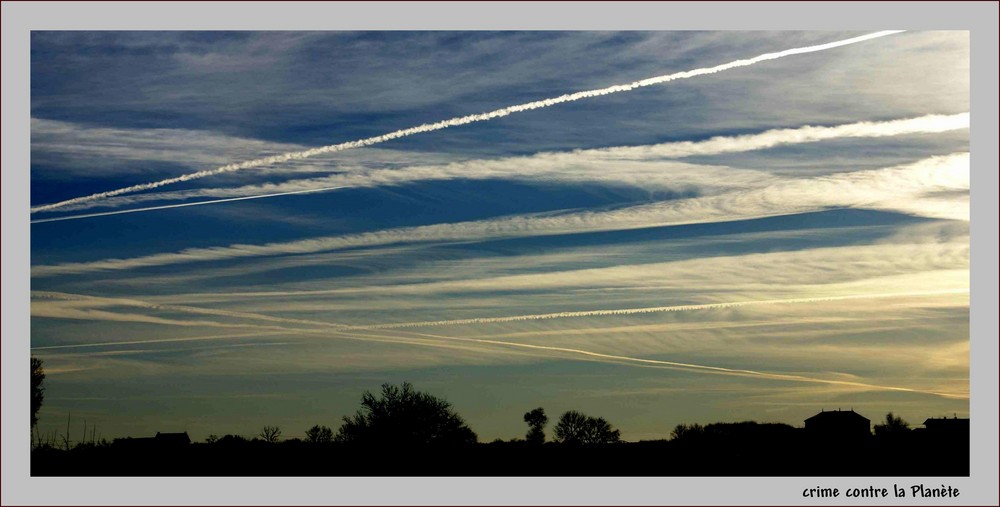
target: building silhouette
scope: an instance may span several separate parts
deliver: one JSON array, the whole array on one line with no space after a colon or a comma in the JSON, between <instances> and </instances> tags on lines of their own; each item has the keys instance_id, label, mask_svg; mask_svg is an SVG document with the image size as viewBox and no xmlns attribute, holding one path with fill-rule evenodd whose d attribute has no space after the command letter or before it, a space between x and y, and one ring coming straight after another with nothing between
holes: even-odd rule
<instances>
[{"instance_id":1,"label":"building silhouette","mask_svg":"<svg viewBox=\"0 0 1000 507\"><path fill-rule=\"evenodd\" d=\"M166 449L183 447L188 445L192 442L189 436L186 432L176 433L170 433L158 432L154 437L148 437L115 439L113 444L120 447L129 448L153 448Z\"/></svg>"},{"instance_id":2,"label":"building silhouette","mask_svg":"<svg viewBox=\"0 0 1000 507\"><path fill-rule=\"evenodd\" d=\"M823 411L804 420L805 430L808 435L829 440L856 440L871 437L871 425L870 420L859 414L852 409L848 411L839 410L833 411Z\"/></svg>"},{"instance_id":3,"label":"building silhouette","mask_svg":"<svg viewBox=\"0 0 1000 507\"><path fill-rule=\"evenodd\" d=\"M157 432L156 436L152 438L157 442L166 445L185 445L191 443L191 439L186 432L176 433L167 433Z\"/></svg>"},{"instance_id":4,"label":"building silhouette","mask_svg":"<svg viewBox=\"0 0 1000 507\"><path fill-rule=\"evenodd\" d=\"M924 429L920 432L928 443L940 445L944 445L968 447L970 440L970 419L953 417L954 418L930 418L924 421Z\"/></svg>"},{"instance_id":5,"label":"building silhouette","mask_svg":"<svg viewBox=\"0 0 1000 507\"><path fill-rule=\"evenodd\" d=\"M947 435L954 436L963 436L968 437L970 430L970 419L966 418L957 418L957 416L952 418L930 418L924 421L924 426L929 434Z\"/></svg>"}]
</instances>

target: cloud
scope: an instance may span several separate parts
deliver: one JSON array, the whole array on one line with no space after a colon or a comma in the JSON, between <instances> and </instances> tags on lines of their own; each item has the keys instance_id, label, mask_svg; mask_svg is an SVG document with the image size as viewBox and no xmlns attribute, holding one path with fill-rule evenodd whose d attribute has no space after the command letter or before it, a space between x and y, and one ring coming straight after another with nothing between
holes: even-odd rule
<instances>
[{"instance_id":1,"label":"cloud","mask_svg":"<svg viewBox=\"0 0 1000 507\"><path fill-rule=\"evenodd\" d=\"M252 313L221 310L178 305L168 305L151 303L129 298L113 298L43 291L31 292L34 316L34 304L40 300L53 300L63 302L59 307L63 310L65 315L75 315L74 309L82 308L93 308L122 306L143 308L150 310L210 315L240 319L259 320L279 323L300 324L325 327L343 327L336 324L327 322L285 318ZM48 311L43 316L55 316L56 312Z\"/></svg>"},{"instance_id":2,"label":"cloud","mask_svg":"<svg viewBox=\"0 0 1000 507\"><path fill-rule=\"evenodd\" d=\"M752 219L847 207L892 210L901 202L946 190L967 190L969 182L969 153L959 153L940 157L933 157L910 164L885 169L834 174L828 176L780 181L770 186L689 199L681 199L608 211L589 211L549 215L524 215L478 221L440 224L393 229L349 235L324 237L281 243L190 249L127 259L110 259L101 261L32 266L32 277L38 277L129 269L182 263L328 251L339 249L417 242L481 241L491 239L580 233ZM961 206L916 210L908 203L903 211L938 218L962 219L963 215L954 212Z\"/></svg>"},{"instance_id":3,"label":"cloud","mask_svg":"<svg viewBox=\"0 0 1000 507\"><path fill-rule=\"evenodd\" d=\"M833 385L858 390L872 390L906 392L932 395L950 398L969 398L966 393L941 392L893 386L878 385L856 381L831 379L812 376L766 372L744 369L729 368L655 359L650 359L619 355L599 353L580 349L480 339L451 337L425 334L421 335L451 340L457 340L465 342L482 343L506 347L523 348L534 350L573 354L601 360L648 367L660 367L702 373L726 375L792 382L801 382Z\"/></svg>"},{"instance_id":4,"label":"cloud","mask_svg":"<svg viewBox=\"0 0 1000 507\"><path fill-rule=\"evenodd\" d=\"M839 296L811 297L791 299L739 301L717 303L637 308L623 308L603 310L589 310L540 314L533 314L499 317L480 317L432 321L388 323L344 327L345 330L392 329L418 327L434 327L441 326L494 324L538 320L630 315L669 312L678 312L733 308L756 305L780 305L851 300L930 296L967 293L969 289L946 289L917 292L866 294Z\"/></svg>"},{"instance_id":5,"label":"cloud","mask_svg":"<svg viewBox=\"0 0 1000 507\"><path fill-rule=\"evenodd\" d=\"M368 187L402 184L430 180L469 179L514 179L568 182L600 182L605 184L634 186L643 188L716 192L722 189L763 185L774 178L766 172L664 161L667 159L762 150L779 146L849 138L875 138L922 133L936 133L969 128L969 112L952 115L932 115L879 122L860 122L827 127L806 126L790 129L779 129L739 136L718 136L705 140L546 153L489 160L471 160L440 165L354 171L325 177L237 187L210 188L114 197L63 206L61 211L80 210L95 207L119 207L143 202L213 197L227 198L203 203L225 202L231 198L248 196L261 197L284 195L341 187ZM158 206L119 212L126 213L166 208ZM95 214L78 217L102 216Z\"/></svg>"},{"instance_id":6,"label":"cloud","mask_svg":"<svg viewBox=\"0 0 1000 507\"><path fill-rule=\"evenodd\" d=\"M222 165L231 160L308 149L305 145L235 136L208 130L173 128L122 128L106 127L33 117L31 121L32 178L62 180L83 177L102 177L138 175L165 164L190 168L209 165ZM447 154L369 148L360 152L339 154L321 166L310 163L294 163L284 166L262 167L265 173L285 172L298 173L316 171L329 172L333 170L347 172L355 170L411 165L417 163L441 163L453 158Z\"/></svg>"},{"instance_id":7,"label":"cloud","mask_svg":"<svg viewBox=\"0 0 1000 507\"><path fill-rule=\"evenodd\" d=\"M171 184L237 171L368 146L407 136L503 117L512 114L551 106L562 103L634 90L640 88L710 74L789 56L827 50L894 34L900 30L878 32L834 42L764 54L748 59L743 59L712 67L702 68L644 79L625 84L567 94L556 97L510 106L479 114L467 115L433 123L427 123L377 136L295 152L290 152L227 165L213 169L200 171L157 181L126 187L30 208L31 213L55 209L71 204L103 199L108 197L152 189Z\"/></svg>"},{"instance_id":8,"label":"cloud","mask_svg":"<svg viewBox=\"0 0 1000 507\"><path fill-rule=\"evenodd\" d=\"M908 392L948 397L963 397L960 393L941 392L904 387L880 385L850 380L841 380L811 376L743 369L603 353L576 348L541 345L476 338L464 338L436 335L419 335L430 339L395 336L349 333L350 331L371 330L399 327L421 327L471 323L476 324L590 316L623 315L669 311L694 311L712 308L767 304L790 304L861 299L871 299L921 296L926 294L878 294L872 295L776 301L735 302L722 305L704 305L664 308L626 309L597 312L584 312L520 316L503 319L489 319L430 322L387 325L358 326L339 330L318 330L249 325L244 327L280 330L310 335L318 334L331 338L460 350L476 352L490 352L489 348L483 350L479 346L484 345L495 347L530 350L546 357L552 353L582 356L590 360L646 367L659 367L699 373L751 377L778 381L829 384L864 390L882 390ZM133 320L135 316L113 314L109 312L82 312L78 315L60 318L86 318L115 321L136 321L174 325L189 325L184 323L162 319L147 319ZM241 327L237 325L205 322L201 325L215 325L223 327ZM56 312L43 311L39 316L56 317ZM100 298L81 297L88 302L102 302ZM929 291L926 295L935 294Z\"/></svg>"},{"instance_id":9,"label":"cloud","mask_svg":"<svg viewBox=\"0 0 1000 507\"><path fill-rule=\"evenodd\" d=\"M65 345L44 346L32 347L31 351L41 351L71 349L94 348L113 347L127 345L147 345L165 343L222 340L236 338L260 337L276 334L276 332L255 332L251 333L242 333L220 334L204 336L138 340L71 344Z\"/></svg>"}]
</instances>

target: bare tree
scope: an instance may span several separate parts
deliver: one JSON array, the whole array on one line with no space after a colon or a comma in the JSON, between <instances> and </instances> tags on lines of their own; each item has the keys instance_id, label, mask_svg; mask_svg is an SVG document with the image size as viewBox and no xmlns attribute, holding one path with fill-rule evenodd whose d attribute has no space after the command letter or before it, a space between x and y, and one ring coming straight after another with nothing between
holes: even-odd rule
<instances>
[{"instance_id":1,"label":"bare tree","mask_svg":"<svg viewBox=\"0 0 1000 507\"><path fill-rule=\"evenodd\" d=\"M264 441L268 443L277 443L280 436L281 432L280 428L276 426L265 426L259 434L259 437Z\"/></svg>"},{"instance_id":2,"label":"bare tree","mask_svg":"<svg viewBox=\"0 0 1000 507\"><path fill-rule=\"evenodd\" d=\"M45 374L42 365L42 361L32 356L31 361L31 428L34 428L37 422L37 414L43 401L45 388L42 384L45 378Z\"/></svg>"},{"instance_id":3,"label":"bare tree","mask_svg":"<svg viewBox=\"0 0 1000 507\"><path fill-rule=\"evenodd\" d=\"M555 429L556 440L561 443L572 444L600 444L617 443L621 441L619 430L614 429L612 425L602 418L596 418L588 416L576 411L568 411L562 415Z\"/></svg>"},{"instance_id":4,"label":"bare tree","mask_svg":"<svg viewBox=\"0 0 1000 507\"><path fill-rule=\"evenodd\" d=\"M333 441L333 432L331 428L324 426L317 425L306 431L306 441L310 443L321 444L329 443Z\"/></svg>"}]
</instances>

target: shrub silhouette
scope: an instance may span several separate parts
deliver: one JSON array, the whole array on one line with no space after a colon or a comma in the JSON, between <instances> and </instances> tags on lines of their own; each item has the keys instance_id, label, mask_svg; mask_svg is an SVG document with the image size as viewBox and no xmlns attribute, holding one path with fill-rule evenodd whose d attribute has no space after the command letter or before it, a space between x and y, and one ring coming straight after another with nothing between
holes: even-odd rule
<instances>
[{"instance_id":1,"label":"shrub silhouette","mask_svg":"<svg viewBox=\"0 0 1000 507\"><path fill-rule=\"evenodd\" d=\"M325 444L333 441L333 433L330 427L317 425L306 431L306 441L310 443L319 444Z\"/></svg>"},{"instance_id":2,"label":"shrub silhouette","mask_svg":"<svg viewBox=\"0 0 1000 507\"><path fill-rule=\"evenodd\" d=\"M691 425L679 424L671 431L671 440L687 441L704 435L705 431L705 428L699 424L696 423Z\"/></svg>"},{"instance_id":3,"label":"shrub silhouette","mask_svg":"<svg viewBox=\"0 0 1000 507\"><path fill-rule=\"evenodd\" d=\"M235 447L245 445L248 441L245 437L238 435L227 434L212 443L222 446L229 447Z\"/></svg>"},{"instance_id":4,"label":"shrub silhouette","mask_svg":"<svg viewBox=\"0 0 1000 507\"><path fill-rule=\"evenodd\" d=\"M44 398L44 387L42 383L45 377L44 369L42 367L42 361L32 356L31 361L31 429L37 424L37 414Z\"/></svg>"},{"instance_id":5,"label":"shrub silhouette","mask_svg":"<svg viewBox=\"0 0 1000 507\"><path fill-rule=\"evenodd\" d=\"M909 423L904 420L900 417L896 416L890 411L887 415L883 424L876 424L874 427L874 432L876 436L896 436L910 432Z\"/></svg>"},{"instance_id":6,"label":"shrub silhouette","mask_svg":"<svg viewBox=\"0 0 1000 507\"><path fill-rule=\"evenodd\" d=\"M415 391L410 383L404 383L399 387L389 384L383 384L379 399L370 392L365 392L362 398L362 407L354 416L346 417L335 439L339 442L404 446L423 445L460 445L477 443L477 436L453 410L448 402L425 393Z\"/></svg>"},{"instance_id":7,"label":"shrub silhouette","mask_svg":"<svg viewBox=\"0 0 1000 507\"><path fill-rule=\"evenodd\" d=\"M524 414L524 420L529 426L529 430L526 436L526 442L534 444L539 444L544 443L545 439L544 426L548 423L548 418L545 414L543 408L540 407Z\"/></svg>"},{"instance_id":8,"label":"shrub silhouette","mask_svg":"<svg viewBox=\"0 0 1000 507\"><path fill-rule=\"evenodd\" d=\"M620 442L620 431L613 428L605 419L591 417L576 411L566 411L561 417L555 428L556 441L566 444L607 444Z\"/></svg>"}]
</instances>

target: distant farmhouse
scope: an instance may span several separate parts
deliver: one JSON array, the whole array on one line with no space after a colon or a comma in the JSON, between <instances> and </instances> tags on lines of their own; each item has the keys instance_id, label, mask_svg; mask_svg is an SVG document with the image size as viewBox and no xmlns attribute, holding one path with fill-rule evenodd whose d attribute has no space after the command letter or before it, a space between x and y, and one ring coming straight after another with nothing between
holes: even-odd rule
<instances>
[{"instance_id":1,"label":"distant farmhouse","mask_svg":"<svg viewBox=\"0 0 1000 507\"><path fill-rule=\"evenodd\" d=\"M854 440L866 438L871 436L871 425L870 420L859 414L852 409L848 411L839 410L833 411L824 411L804 420L806 434L830 440Z\"/></svg>"}]
</instances>

